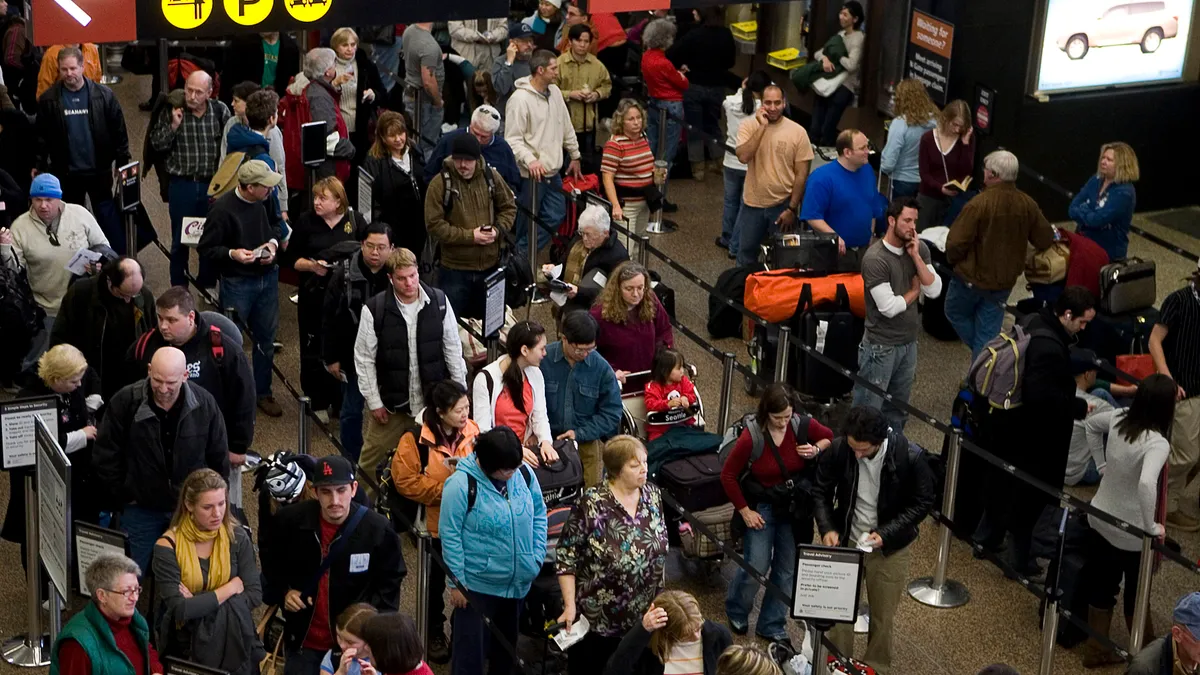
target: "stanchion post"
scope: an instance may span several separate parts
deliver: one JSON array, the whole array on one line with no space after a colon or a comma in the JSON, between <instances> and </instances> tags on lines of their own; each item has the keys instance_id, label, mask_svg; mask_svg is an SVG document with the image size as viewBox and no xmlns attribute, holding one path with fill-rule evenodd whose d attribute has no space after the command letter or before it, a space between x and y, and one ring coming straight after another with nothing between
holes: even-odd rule
<instances>
[{"instance_id":1,"label":"stanchion post","mask_svg":"<svg viewBox=\"0 0 1200 675\"><path fill-rule=\"evenodd\" d=\"M109 58L109 48L107 44L100 44L99 48L102 72L100 83L107 86L111 86L120 83L122 79L121 76L110 73Z\"/></svg>"},{"instance_id":2,"label":"stanchion post","mask_svg":"<svg viewBox=\"0 0 1200 675\"><path fill-rule=\"evenodd\" d=\"M297 445L298 451L306 455L311 454L310 449L310 422L308 414L311 406L311 400L308 396L303 396L298 399L299 409L299 417L297 435Z\"/></svg>"},{"instance_id":3,"label":"stanchion post","mask_svg":"<svg viewBox=\"0 0 1200 675\"><path fill-rule=\"evenodd\" d=\"M649 236L645 234L639 234L637 237L639 242L638 251L638 262L644 267L648 267L649 261Z\"/></svg>"},{"instance_id":4,"label":"stanchion post","mask_svg":"<svg viewBox=\"0 0 1200 675\"><path fill-rule=\"evenodd\" d=\"M157 43L158 55L158 65L160 88L160 93L165 95L171 91L169 80L168 59L169 61L168 43L165 38L160 38Z\"/></svg>"},{"instance_id":5,"label":"stanchion post","mask_svg":"<svg viewBox=\"0 0 1200 675\"><path fill-rule=\"evenodd\" d=\"M1136 601L1133 618L1133 624L1130 630L1129 652L1134 655L1141 650L1146 635L1145 630L1149 616L1149 604L1154 558L1152 548L1152 540L1150 536L1143 536L1138 583L1136 593Z\"/></svg>"},{"instance_id":6,"label":"stanchion post","mask_svg":"<svg viewBox=\"0 0 1200 675\"><path fill-rule=\"evenodd\" d=\"M526 229L527 245L530 269L536 277L538 268L538 241L539 227L537 221L540 203L539 190L542 186L539 181L530 176L529 181L529 193L530 201L528 207L529 211L528 224ZM530 296L530 310L534 304L543 304L550 299L541 294L535 284Z\"/></svg>"},{"instance_id":7,"label":"stanchion post","mask_svg":"<svg viewBox=\"0 0 1200 675\"><path fill-rule=\"evenodd\" d=\"M950 553L951 533L950 526L942 522L939 534L939 543L933 576L916 579L907 587L911 597L922 604L939 608L952 608L966 604L970 598L968 591L963 583L945 578ZM958 475L960 468L962 434L961 430L953 429L947 451L945 484L943 495L942 513L947 521L953 522Z\"/></svg>"},{"instance_id":8,"label":"stanchion post","mask_svg":"<svg viewBox=\"0 0 1200 675\"><path fill-rule=\"evenodd\" d=\"M663 173L660 189L663 202L667 199L670 163L674 159L666 157L668 111L664 108L658 108L659 129L658 138L654 140L656 144L654 155L655 163L656 185L658 181L657 176L661 162ZM677 228L676 224L666 221L662 206L652 214L647 223L645 230L650 233L659 234L670 232Z\"/></svg>"},{"instance_id":9,"label":"stanchion post","mask_svg":"<svg viewBox=\"0 0 1200 675\"><path fill-rule=\"evenodd\" d=\"M1048 596L1044 612L1042 626L1042 639L1039 668L1039 675L1053 675L1054 669L1053 664L1059 615L1058 610L1059 603L1057 592L1052 596Z\"/></svg>"},{"instance_id":10,"label":"stanchion post","mask_svg":"<svg viewBox=\"0 0 1200 675\"><path fill-rule=\"evenodd\" d=\"M40 588L40 562L38 556L39 543L38 532L38 507L33 475L31 471L25 478L26 542L26 572L27 630L26 634L13 637L3 644L2 651L3 658L12 665L24 667L41 667L49 665L50 643L47 636L42 634L41 623Z\"/></svg>"},{"instance_id":11,"label":"stanchion post","mask_svg":"<svg viewBox=\"0 0 1200 675\"><path fill-rule=\"evenodd\" d=\"M814 624L812 628L814 632L813 646L812 673L821 675L825 675L828 671L825 665L828 659L824 642L825 630Z\"/></svg>"},{"instance_id":12,"label":"stanchion post","mask_svg":"<svg viewBox=\"0 0 1200 675\"><path fill-rule=\"evenodd\" d=\"M488 363L494 362L499 356L499 335L495 335L487 339L487 355Z\"/></svg>"},{"instance_id":13,"label":"stanchion post","mask_svg":"<svg viewBox=\"0 0 1200 675\"><path fill-rule=\"evenodd\" d=\"M417 538L418 555L417 560L417 572L416 619L418 636L421 643L428 648L429 628L428 623L429 583L431 548L429 535L423 527L418 526L419 534Z\"/></svg>"},{"instance_id":14,"label":"stanchion post","mask_svg":"<svg viewBox=\"0 0 1200 675\"><path fill-rule=\"evenodd\" d=\"M722 361L722 376L718 423L718 429L723 433L729 426L729 419L732 403L734 368L736 358L733 352L725 352Z\"/></svg>"},{"instance_id":15,"label":"stanchion post","mask_svg":"<svg viewBox=\"0 0 1200 675\"><path fill-rule=\"evenodd\" d=\"M138 255L137 236L137 227L133 210L124 210L122 214L124 221L124 225L126 246L125 250L127 256L136 260Z\"/></svg>"},{"instance_id":16,"label":"stanchion post","mask_svg":"<svg viewBox=\"0 0 1200 675\"><path fill-rule=\"evenodd\" d=\"M791 329L787 326L780 326L777 347L775 358L775 382L787 382L787 370L789 361L790 343L790 335Z\"/></svg>"}]
</instances>

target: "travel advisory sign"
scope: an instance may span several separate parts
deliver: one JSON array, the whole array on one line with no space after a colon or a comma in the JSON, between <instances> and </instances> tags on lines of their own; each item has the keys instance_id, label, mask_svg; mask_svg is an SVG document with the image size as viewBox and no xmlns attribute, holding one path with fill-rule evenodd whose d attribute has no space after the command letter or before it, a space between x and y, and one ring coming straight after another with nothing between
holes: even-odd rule
<instances>
[{"instance_id":1,"label":"travel advisory sign","mask_svg":"<svg viewBox=\"0 0 1200 675\"><path fill-rule=\"evenodd\" d=\"M904 78L916 78L923 83L933 101L943 107L948 101L948 85L954 29L954 25L931 15L914 9L912 13L909 41L907 45L904 72Z\"/></svg>"},{"instance_id":2,"label":"travel advisory sign","mask_svg":"<svg viewBox=\"0 0 1200 675\"><path fill-rule=\"evenodd\" d=\"M509 11L506 0L462 0L452 3L441 3L429 0L252 0L137 0L137 39L211 37L242 33L299 30L324 27L372 25L429 21L463 20L486 16L503 16Z\"/></svg>"}]
</instances>

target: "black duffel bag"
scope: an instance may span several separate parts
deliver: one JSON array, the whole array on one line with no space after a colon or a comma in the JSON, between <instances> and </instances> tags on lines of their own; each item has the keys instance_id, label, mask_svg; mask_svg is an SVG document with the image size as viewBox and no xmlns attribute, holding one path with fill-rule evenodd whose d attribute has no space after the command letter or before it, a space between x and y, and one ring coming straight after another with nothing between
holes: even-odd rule
<instances>
[{"instance_id":1,"label":"black duffel bag","mask_svg":"<svg viewBox=\"0 0 1200 675\"><path fill-rule=\"evenodd\" d=\"M542 463L534 468L547 509L566 504L573 504L582 492L584 483L583 466L576 443L569 439L561 439L552 444L559 456L558 460L550 464Z\"/></svg>"},{"instance_id":2,"label":"black duffel bag","mask_svg":"<svg viewBox=\"0 0 1200 675\"><path fill-rule=\"evenodd\" d=\"M743 316L739 310L728 305L723 297L742 305L744 299L745 287L747 276L765 270L761 262L729 269L720 274L715 285L715 290L723 299L711 294L709 298L707 329L710 336L715 339L741 337Z\"/></svg>"}]
</instances>

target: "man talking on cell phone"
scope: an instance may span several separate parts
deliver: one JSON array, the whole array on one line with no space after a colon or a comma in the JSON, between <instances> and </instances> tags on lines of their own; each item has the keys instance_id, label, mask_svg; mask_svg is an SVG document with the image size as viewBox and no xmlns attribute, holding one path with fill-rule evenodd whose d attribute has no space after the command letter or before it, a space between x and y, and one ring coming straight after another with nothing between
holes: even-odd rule
<instances>
[{"instance_id":1,"label":"man talking on cell phone","mask_svg":"<svg viewBox=\"0 0 1200 675\"><path fill-rule=\"evenodd\" d=\"M282 508L276 516L277 542L289 555L272 557L273 568L264 570L267 581L263 600L284 606L285 675L317 675L325 653L337 646L334 621L349 605L366 602L381 612L395 612L398 608L401 583L406 572L398 537L384 516L353 500L358 488L352 463L338 454L318 460L311 483L316 497Z\"/></svg>"}]
</instances>

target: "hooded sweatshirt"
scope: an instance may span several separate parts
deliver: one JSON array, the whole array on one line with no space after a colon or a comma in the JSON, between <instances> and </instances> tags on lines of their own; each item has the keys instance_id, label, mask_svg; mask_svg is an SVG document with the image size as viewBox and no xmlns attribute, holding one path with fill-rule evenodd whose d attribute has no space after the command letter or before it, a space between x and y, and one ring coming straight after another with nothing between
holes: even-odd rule
<instances>
[{"instance_id":1,"label":"hooded sweatshirt","mask_svg":"<svg viewBox=\"0 0 1200 675\"><path fill-rule=\"evenodd\" d=\"M476 454L471 454L458 462L456 471L447 479L443 489L439 526L443 556L451 572L471 591L504 598L525 598L543 563L547 544L546 510L536 473L527 469L515 471L505 485L507 496L503 495L478 464ZM476 484L476 501L468 514L468 476L474 477Z\"/></svg>"},{"instance_id":2,"label":"hooded sweatshirt","mask_svg":"<svg viewBox=\"0 0 1200 675\"><path fill-rule=\"evenodd\" d=\"M505 119L505 139L511 146L523 179L529 176L528 166L535 161L540 161L549 176L557 173L562 167L564 147L572 160L580 159L579 145L566 103L561 91L557 85L550 84L545 95L533 87L530 76L516 80L515 90L509 99Z\"/></svg>"}]
</instances>

